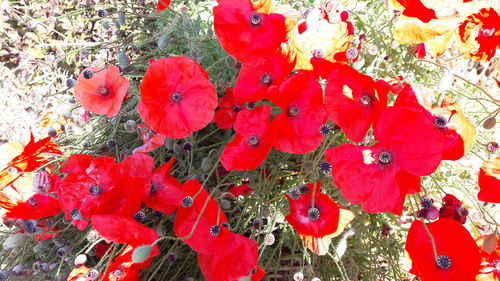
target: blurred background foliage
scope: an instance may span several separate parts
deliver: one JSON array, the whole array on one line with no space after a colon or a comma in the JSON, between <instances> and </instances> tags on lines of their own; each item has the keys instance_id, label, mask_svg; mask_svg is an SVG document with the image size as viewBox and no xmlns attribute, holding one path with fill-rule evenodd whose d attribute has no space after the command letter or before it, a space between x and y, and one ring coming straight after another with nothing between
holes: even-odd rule
<instances>
[{"instance_id":1,"label":"blurred background foliage","mask_svg":"<svg viewBox=\"0 0 500 281\"><path fill-rule=\"evenodd\" d=\"M221 131L213 124L183 140L168 139L165 146L151 153L158 165L177 156L173 174L181 181L197 177L211 191L228 216L233 230L256 240L260 246L260 264L267 274L264 280L293 280L294 274L302 271L307 281L315 276L325 280L417 280L408 271L410 266L404 252L406 232L414 218L414 209L418 209L419 197L426 195L439 202L445 193L452 193L464 201L470 211L468 224L476 235L488 233L499 220L497 207L476 201L477 172L483 161L493 156L486 146L500 136L498 128L486 129L482 126L486 119L497 116L500 108L486 93L498 96L498 89L491 78L498 69L498 57L487 63L475 63L450 50L437 60L419 60L413 53L415 46L401 45L393 41L391 32L398 15L381 0L365 1L343 1L355 27L354 45L358 44L360 35L365 34L368 43L362 45L360 58L352 67L375 78L402 76L409 82L430 89L435 103L446 97L461 104L463 112L478 129L478 139L471 154L456 162L444 161L437 172L423 180L421 193L407 197L408 207L400 218L391 214L367 214L358 206L349 204L331 182L331 177L321 174L318 168L324 149L348 141L340 130L334 130L314 153L294 155L273 151L259 170L225 173L218 162L223 146L231 139L232 131ZM66 157L73 153L87 153L95 155L111 155L121 160L142 143L136 124L142 123L135 109L140 96L139 86L150 59L172 56L188 56L198 61L208 73L220 96L234 83L241 64L228 55L219 45L212 26L212 11L215 1L173 1L172 8L157 14L155 2L132 0L123 1L55 0L4 1L0 5L0 87L1 91L0 136L2 140L26 140L31 126L37 137L45 137L51 128L58 132L57 143L63 147ZM353 211L356 217L344 233L335 239L329 255L320 257L310 253L284 218L288 211L288 202L282 194L295 185L321 180L323 189L343 207ZM38 242L27 235L17 239L17 248L6 247L0 254L1 270L11 270L18 265L33 271L28 280L62 280L73 269L75 256L85 253L92 257L92 247L99 239L93 231L80 232L69 225L61 215L53 219L61 226L60 236L52 241ZM118 65L131 83L128 96L118 116L111 118L96 115L88 116L76 102L66 80L76 78L86 66L103 67L109 64ZM181 242L163 240L159 245L162 252L143 273L142 281L183 280L188 277L204 280L198 269L195 253ZM172 235L173 217L160 216L145 208L146 224L164 235ZM229 187L247 182L255 192L246 197L234 198L226 196ZM103 272L108 261L123 248L114 244L101 261L90 259L88 264ZM290 1L283 2L302 12L319 1ZM4 245L12 242L11 230L3 229L0 239ZM192 143L192 152L182 148L186 142ZM68 252L62 257L56 254L62 247ZM98 10L106 10L106 16L99 15ZM40 269L41 264L49 265L48 269Z\"/></svg>"}]
</instances>

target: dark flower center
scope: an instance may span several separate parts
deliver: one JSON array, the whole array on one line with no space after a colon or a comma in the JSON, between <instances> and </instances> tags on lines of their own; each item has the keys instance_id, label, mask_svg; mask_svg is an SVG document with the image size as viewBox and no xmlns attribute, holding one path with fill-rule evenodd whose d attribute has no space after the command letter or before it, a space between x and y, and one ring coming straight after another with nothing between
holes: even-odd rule
<instances>
[{"instance_id":1,"label":"dark flower center","mask_svg":"<svg viewBox=\"0 0 500 281\"><path fill-rule=\"evenodd\" d=\"M259 144L259 140L257 136L252 136L248 138L248 142L250 145L255 147L256 146Z\"/></svg>"},{"instance_id":2,"label":"dark flower center","mask_svg":"<svg viewBox=\"0 0 500 281\"><path fill-rule=\"evenodd\" d=\"M300 197L301 193L300 189L298 187L294 187L290 189L288 193L289 197L294 200L298 199Z\"/></svg>"},{"instance_id":3,"label":"dark flower center","mask_svg":"<svg viewBox=\"0 0 500 281\"><path fill-rule=\"evenodd\" d=\"M188 208L192 206L194 201L192 197L191 196L187 196L183 198L181 203L184 208Z\"/></svg>"},{"instance_id":4,"label":"dark flower center","mask_svg":"<svg viewBox=\"0 0 500 281\"><path fill-rule=\"evenodd\" d=\"M140 211L136 212L133 216L134 220L135 220L140 223L142 223L144 220L146 216L146 215L143 211Z\"/></svg>"},{"instance_id":5,"label":"dark flower center","mask_svg":"<svg viewBox=\"0 0 500 281\"><path fill-rule=\"evenodd\" d=\"M237 113L241 111L241 107L238 105L234 105L232 109L233 112Z\"/></svg>"},{"instance_id":6,"label":"dark flower center","mask_svg":"<svg viewBox=\"0 0 500 281\"><path fill-rule=\"evenodd\" d=\"M117 278L121 278L125 275L124 274L123 270L119 268L120 269L115 270L112 274L112 275Z\"/></svg>"},{"instance_id":7,"label":"dark flower center","mask_svg":"<svg viewBox=\"0 0 500 281\"><path fill-rule=\"evenodd\" d=\"M325 136L329 135L331 130L330 126L328 124L324 124L320 126L319 130L322 135Z\"/></svg>"},{"instance_id":8,"label":"dark flower center","mask_svg":"<svg viewBox=\"0 0 500 281\"><path fill-rule=\"evenodd\" d=\"M185 142L182 146L183 151L187 152L191 152L192 150L192 144L189 142Z\"/></svg>"},{"instance_id":9,"label":"dark flower center","mask_svg":"<svg viewBox=\"0 0 500 281\"><path fill-rule=\"evenodd\" d=\"M493 27L491 28L482 28L479 32L479 36L481 36L485 38L487 38L492 37L495 32L495 28Z\"/></svg>"},{"instance_id":10,"label":"dark flower center","mask_svg":"<svg viewBox=\"0 0 500 281\"><path fill-rule=\"evenodd\" d=\"M431 208L434 202L434 200L428 197L423 197L421 200L421 205L424 209L428 209Z\"/></svg>"},{"instance_id":11,"label":"dark flower center","mask_svg":"<svg viewBox=\"0 0 500 281\"><path fill-rule=\"evenodd\" d=\"M80 211L76 209L72 209L69 214L70 214L70 217L75 220L81 219L81 215Z\"/></svg>"},{"instance_id":12,"label":"dark flower center","mask_svg":"<svg viewBox=\"0 0 500 281\"><path fill-rule=\"evenodd\" d=\"M307 184L303 184L299 186L299 187L301 194L307 194L309 192L309 188Z\"/></svg>"},{"instance_id":13,"label":"dark flower center","mask_svg":"<svg viewBox=\"0 0 500 281\"><path fill-rule=\"evenodd\" d=\"M106 96L110 94L110 91L105 87L100 87L99 90L99 94L103 96Z\"/></svg>"},{"instance_id":14,"label":"dark flower center","mask_svg":"<svg viewBox=\"0 0 500 281\"><path fill-rule=\"evenodd\" d=\"M444 255L440 255L436 257L436 263L439 268L444 269L448 269L451 267L452 263L451 259L448 256Z\"/></svg>"},{"instance_id":15,"label":"dark flower center","mask_svg":"<svg viewBox=\"0 0 500 281\"><path fill-rule=\"evenodd\" d=\"M298 107L294 106L293 106L289 108L287 112L288 116L293 117L297 116L298 115L300 111Z\"/></svg>"},{"instance_id":16,"label":"dark flower center","mask_svg":"<svg viewBox=\"0 0 500 281\"><path fill-rule=\"evenodd\" d=\"M331 173L332 169L332 164L330 162L324 161L319 164L319 169L323 174L327 174Z\"/></svg>"},{"instance_id":17,"label":"dark flower center","mask_svg":"<svg viewBox=\"0 0 500 281\"><path fill-rule=\"evenodd\" d=\"M210 234L214 236L218 236L216 235L220 234L221 229L220 226L216 225L214 225L210 227Z\"/></svg>"},{"instance_id":18,"label":"dark flower center","mask_svg":"<svg viewBox=\"0 0 500 281\"><path fill-rule=\"evenodd\" d=\"M37 200L34 198L30 198L28 201L28 202L31 206L35 207L39 204L37 204Z\"/></svg>"},{"instance_id":19,"label":"dark flower center","mask_svg":"<svg viewBox=\"0 0 500 281\"><path fill-rule=\"evenodd\" d=\"M155 184L151 184L150 194L152 194L157 193L155 192L159 189L158 188Z\"/></svg>"},{"instance_id":20,"label":"dark flower center","mask_svg":"<svg viewBox=\"0 0 500 281\"><path fill-rule=\"evenodd\" d=\"M257 105L256 102L248 102L247 101L246 106L249 110L251 110L255 109Z\"/></svg>"},{"instance_id":21,"label":"dark flower center","mask_svg":"<svg viewBox=\"0 0 500 281\"><path fill-rule=\"evenodd\" d=\"M326 56L325 51L322 49L314 49L312 52L312 57L315 59L324 59Z\"/></svg>"},{"instance_id":22,"label":"dark flower center","mask_svg":"<svg viewBox=\"0 0 500 281\"><path fill-rule=\"evenodd\" d=\"M93 195L99 195L101 193L101 189L96 185L91 185L89 189L89 193Z\"/></svg>"},{"instance_id":23,"label":"dark flower center","mask_svg":"<svg viewBox=\"0 0 500 281\"><path fill-rule=\"evenodd\" d=\"M447 119L445 117L439 116L434 119L434 124L440 129L444 128L447 124Z\"/></svg>"},{"instance_id":24,"label":"dark flower center","mask_svg":"<svg viewBox=\"0 0 500 281\"><path fill-rule=\"evenodd\" d=\"M255 27L260 26L262 22L262 16L256 13L254 14L252 14L249 21L250 25L254 26Z\"/></svg>"},{"instance_id":25,"label":"dark flower center","mask_svg":"<svg viewBox=\"0 0 500 281\"><path fill-rule=\"evenodd\" d=\"M468 209L463 207L459 207L458 209L457 207L457 213L459 216L466 217L469 213Z\"/></svg>"},{"instance_id":26,"label":"dark flower center","mask_svg":"<svg viewBox=\"0 0 500 281\"><path fill-rule=\"evenodd\" d=\"M379 154L378 158L379 162L383 164L387 164L391 162L392 158L391 154L388 152L383 152Z\"/></svg>"},{"instance_id":27,"label":"dark flower center","mask_svg":"<svg viewBox=\"0 0 500 281\"><path fill-rule=\"evenodd\" d=\"M359 102L365 107L370 107L373 101L373 97L370 94L366 93L359 99Z\"/></svg>"},{"instance_id":28,"label":"dark flower center","mask_svg":"<svg viewBox=\"0 0 500 281\"><path fill-rule=\"evenodd\" d=\"M230 224L228 222L224 222L220 224L222 225L222 226L228 229L230 229Z\"/></svg>"},{"instance_id":29,"label":"dark flower center","mask_svg":"<svg viewBox=\"0 0 500 281\"><path fill-rule=\"evenodd\" d=\"M320 211L316 207L312 207L307 211L309 219L313 220L314 221L318 220L320 216Z\"/></svg>"},{"instance_id":30,"label":"dark flower center","mask_svg":"<svg viewBox=\"0 0 500 281\"><path fill-rule=\"evenodd\" d=\"M261 82L267 86L270 86L271 85L273 81L270 75L266 74L264 74L261 78Z\"/></svg>"},{"instance_id":31,"label":"dark flower center","mask_svg":"<svg viewBox=\"0 0 500 281\"><path fill-rule=\"evenodd\" d=\"M182 94L178 92L175 92L171 94L170 99L173 103L179 103L182 99Z\"/></svg>"}]
</instances>

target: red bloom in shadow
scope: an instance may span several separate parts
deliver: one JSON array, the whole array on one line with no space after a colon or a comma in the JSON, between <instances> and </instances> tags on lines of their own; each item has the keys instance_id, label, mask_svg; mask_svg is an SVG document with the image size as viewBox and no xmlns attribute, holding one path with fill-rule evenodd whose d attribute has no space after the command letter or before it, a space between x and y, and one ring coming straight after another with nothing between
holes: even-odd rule
<instances>
[{"instance_id":1,"label":"red bloom in shadow","mask_svg":"<svg viewBox=\"0 0 500 281\"><path fill-rule=\"evenodd\" d=\"M230 86L226 90L226 95L221 98L219 102L219 108L214 117L214 121L217 126L221 129L231 129L236 119L237 114L243 109L243 103L237 100L233 94L233 90Z\"/></svg>"},{"instance_id":2,"label":"red bloom in shadow","mask_svg":"<svg viewBox=\"0 0 500 281\"><path fill-rule=\"evenodd\" d=\"M205 128L213 119L215 110L218 104L217 95L214 86L208 79L208 75L197 62L187 57L170 57L152 61L145 74L140 87L141 99L138 105L138 111L142 119L148 125L156 132L171 138L177 139L187 137L193 132Z\"/></svg>"},{"instance_id":3,"label":"red bloom in shadow","mask_svg":"<svg viewBox=\"0 0 500 281\"><path fill-rule=\"evenodd\" d=\"M0 151L2 154L2 159L6 159L6 164L0 172L0 191L6 187L14 183L17 179L23 175L23 173L32 172L36 170L48 162L48 158L54 155L61 155L62 153L58 145L54 143L50 137L45 138L35 142L33 135L31 132L29 143L25 146L15 143L7 143L0 146ZM13 202L5 202L6 206Z\"/></svg>"},{"instance_id":4,"label":"red bloom in shadow","mask_svg":"<svg viewBox=\"0 0 500 281\"><path fill-rule=\"evenodd\" d=\"M58 200L53 197L49 195L41 194L35 194L24 202L19 202L14 206L7 208L7 212L4 216L8 218L25 219L39 219L45 217L53 216L59 213L61 210Z\"/></svg>"},{"instance_id":5,"label":"red bloom in shadow","mask_svg":"<svg viewBox=\"0 0 500 281\"><path fill-rule=\"evenodd\" d=\"M443 204L439 211L439 218L448 218L453 219L462 224L465 224L467 218L468 212L468 210L462 206L463 203L454 196L450 194L446 194L444 198L443 199Z\"/></svg>"},{"instance_id":6,"label":"red bloom in shadow","mask_svg":"<svg viewBox=\"0 0 500 281\"><path fill-rule=\"evenodd\" d=\"M481 259L480 252L474 240L466 229L462 225L451 219L440 219L427 225L428 233L423 222L418 220L414 221L409 231L405 248L409 255L412 261L412 268L410 272L420 277L421 281L474 281L480 266ZM435 245L437 257L434 254L430 235L432 235Z\"/></svg>"},{"instance_id":7,"label":"red bloom in shadow","mask_svg":"<svg viewBox=\"0 0 500 281\"><path fill-rule=\"evenodd\" d=\"M228 229L222 225L227 222L227 218L216 202L197 180L189 180L184 183L182 191L182 198L174 222L174 232L177 237L190 237L182 241L190 246L195 251L204 254L213 254L220 240L225 241L228 237L230 233Z\"/></svg>"},{"instance_id":8,"label":"red bloom in shadow","mask_svg":"<svg viewBox=\"0 0 500 281\"><path fill-rule=\"evenodd\" d=\"M143 142L143 145L134 149L132 153L140 152L145 153L150 152L164 145L166 137L165 135L158 134L149 128L149 126L148 126L144 124L137 126L140 132L141 138Z\"/></svg>"},{"instance_id":9,"label":"red bloom in shadow","mask_svg":"<svg viewBox=\"0 0 500 281\"><path fill-rule=\"evenodd\" d=\"M323 104L322 90L314 75L310 72L301 72L292 76L281 84L277 93L270 97L271 101L283 110L283 113L277 115L272 122L273 130L276 135L275 148L280 151L285 152L300 154L312 152L320 145L324 138L320 131L321 125L325 124L327 120L327 114Z\"/></svg>"},{"instance_id":10,"label":"red bloom in shadow","mask_svg":"<svg viewBox=\"0 0 500 281\"><path fill-rule=\"evenodd\" d=\"M477 276L476 277L476 281L500 281L500 267L499 269L500 261L500 236L496 235L496 245L489 245L491 251L485 251L485 244L486 237L480 237L476 242L479 248L480 248L482 261L481 262L481 267Z\"/></svg>"},{"instance_id":11,"label":"red bloom in shadow","mask_svg":"<svg viewBox=\"0 0 500 281\"><path fill-rule=\"evenodd\" d=\"M418 192L420 188L420 176L429 175L437 168L441 160L443 147L443 137L433 124L419 112L404 108L390 107L383 112L375 129L375 136L379 143L368 147L345 144L327 150L325 154L327 161L331 162L333 167L332 172L336 184L342 191L343 196L350 202L354 204L362 204L363 209L372 213L389 211L397 214L401 214L406 194Z\"/></svg>"},{"instance_id":12,"label":"red bloom in shadow","mask_svg":"<svg viewBox=\"0 0 500 281\"><path fill-rule=\"evenodd\" d=\"M171 2L171 0L158 0L157 8L157 12L158 14L162 11L168 8Z\"/></svg>"},{"instance_id":13,"label":"red bloom in shadow","mask_svg":"<svg viewBox=\"0 0 500 281\"><path fill-rule=\"evenodd\" d=\"M426 23L432 20L433 19L437 19L436 14L434 10L426 7L421 1L422 0L396 0L398 3L404 7L403 15L407 16L408 17L415 17L422 21L422 22Z\"/></svg>"},{"instance_id":14,"label":"red bloom in shadow","mask_svg":"<svg viewBox=\"0 0 500 281\"><path fill-rule=\"evenodd\" d=\"M236 134L232 142L228 143L225 147L221 157L221 162L225 169L229 171L234 170L239 170L254 169L265 160L271 149L275 139L275 134L271 128L270 118L271 114L271 107L268 105L264 105L252 110L243 110L238 115L234 127Z\"/></svg>"},{"instance_id":15,"label":"red bloom in shadow","mask_svg":"<svg viewBox=\"0 0 500 281\"><path fill-rule=\"evenodd\" d=\"M442 101L440 106L430 106L428 101L425 101L425 96L423 92L415 92L409 84L406 84L399 93L396 101L395 106L399 106L408 107L421 112L437 127L444 137L445 145L443 152L443 160L457 160L461 158L467 153L471 151L476 138L476 128L462 113L458 104L449 102L445 99Z\"/></svg>"},{"instance_id":16,"label":"red bloom in shadow","mask_svg":"<svg viewBox=\"0 0 500 281\"><path fill-rule=\"evenodd\" d=\"M334 64L328 80L325 95L325 99L326 109L332 122L339 126L349 139L354 142L358 142L362 141L366 133L371 126L377 122L382 112L387 106L387 97L390 87L387 83L381 80L376 82L370 77L359 72L347 65L339 64Z\"/></svg>"},{"instance_id":17,"label":"red bloom in shadow","mask_svg":"<svg viewBox=\"0 0 500 281\"><path fill-rule=\"evenodd\" d=\"M173 214L180 204L181 200L182 184L174 177L170 175L172 166L176 159L175 157L168 162L162 165L155 170L151 178L151 188L147 196L145 197L144 202L147 206L155 210L163 212L169 215Z\"/></svg>"},{"instance_id":18,"label":"red bloom in shadow","mask_svg":"<svg viewBox=\"0 0 500 281\"><path fill-rule=\"evenodd\" d=\"M214 251L210 254L198 254L198 260L200 268L207 281L227 281L240 280L239 278L252 275L258 264L258 244L253 240L235 233L228 232L227 238L224 240L220 239L216 245Z\"/></svg>"},{"instance_id":19,"label":"red bloom in shadow","mask_svg":"<svg viewBox=\"0 0 500 281\"><path fill-rule=\"evenodd\" d=\"M214 28L221 46L231 55L235 58L245 63L249 62L253 62L261 57L274 53L287 38L287 30L284 15L273 13L266 13L266 11L260 11L253 7L251 0L219 0L218 5L213 8L214 18Z\"/></svg>"},{"instance_id":20,"label":"red bloom in shadow","mask_svg":"<svg viewBox=\"0 0 500 281\"><path fill-rule=\"evenodd\" d=\"M113 242L121 244L128 244L133 247L137 247L143 245L150 245L158 239L158 235L156 231L139 223L130 217L118 215L93 215L91 219L91 223L93 227L101 236L105 238L108 243Z\"/></svg>"},{"instance_id":21,"label":"red bloom in shadow","mask_svg":"<svg viewBox=\"0 0 500 281\"><path fill-rule=\"evenodd\" d=\"M490 7L491 8L483 8L476 13L470 15L462 22L458 28L458 32L461 44L460 47L461 52L475 60L488 61L494 57L498 48L500 48L500 16L496 10Z\"/></svg>"},{"instance_id":22,"label":"red bloom in shadow","mask_svg":"<svg viewBox=\"0 0 500 281\"><path fill-rule=\"evenodd\" d=\"M307 192L299 194L285 195L289 202L290 206L290 212L285 218L293 227L298 233L308 248L315 253L319 255L325 255L328 251L332 238L338 235L343 231L345 227L353 217L351 212L340 208L328 195L320 192L320 186L321 182L317 181L316 184L307 184ZM342 223L341 220L341 210L342 212Z\"/></svg>"},{"instance_id":23,"label":"red bloom in shadow","mask_svg":"<svg viewBox=\"0 0 500 281\"><path fill-rule=\"evenodd\" d=\"M120 76L120 70L115 66L112 65L105 69L102 69L93 67L85 69L79 76L74 88L74 94L79 103L86 109L96 114L103 115L110 117L116 116L119 112L122 103L127 94L127 91L129 87L129 81L124 77ZM84 77L89 72L94 74L88 79Z\"/></svg>"},{"instance_id":24,"label":"red bloom in shadow","mask_svg":"<svg viewBox=\"0 0 500 281\"><path fill-rule=\"evenodd\" d=\"M249 187L249 184L245 184L237 186L236 186L229 188L227 196L236 198L243 195L247 195L252 193L255 192L252 188Z\"/></svg>"},{"instance_id":25,"label":"red bloom in shadow","mask_svg":"<svg viewBox=\"0 0 500 281\"><path fill-rule=\"evenodd\" d=\"M485 162L481 167L479 173L478 179L478 183L480 190L478 194L478 199L482 201L496 203L500 203L500 157L498 157Z\"/></svg>"},{"instance_id":26,"label":"red bloom in shadow","mask_svg":"<svg viewBox=\"0 0 500 281\"><path fill-rule=\"evenodd\" d=\"M257 101L267 98L270 89L275 86L279 86L284 79L291 73L295 65L295 57L289 54L279 51L273 54L261 59L254 63L245 63L240 70L239 74L235 83L234 92L235 97L240 101L244 102Z\"/></svg>"}]
</instances>

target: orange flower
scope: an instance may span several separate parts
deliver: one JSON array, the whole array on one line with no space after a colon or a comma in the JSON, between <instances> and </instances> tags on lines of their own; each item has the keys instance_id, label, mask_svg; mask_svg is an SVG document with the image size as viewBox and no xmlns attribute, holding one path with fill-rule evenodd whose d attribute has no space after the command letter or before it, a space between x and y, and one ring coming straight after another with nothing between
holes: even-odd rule
<instances>
[{"instance_id":1,"label":"orange flower","mask_svg":"<svg viewBox=\"0 0 500 281\"><path fill-rule=\"evenodd\" d=\"M110 66L105 69L95 68L93 67L85 69L79 76L74 89L74 94L79 103L86 109L96 114L105 115L109 117L116 116L127 93L129 82L126 78L121 76L118 67L114 66Z\"/></svg>"},{"instance_id":2,"label":"orange flower","mask_svg":"<svg viewBox=\"0 0 500 281\"><path fill-rule=\"evenodd\" d=\"M496 203L500 203L500 157L498 157L485 162L480 169L478 181L480 191L478 195L478 199L482 201Z\"/></svg>"},{"instance_id":3,"label":"orange flower","mask_svg":"<svg viewBox=\"0 0 500 281\"><path fill-rule=\"evenodd\" d=\"M49 157L55 154L61 155L62 153L59 147L54 143L50 137L45 138L36 142L35 141L33 135L31 134L30 142L24 147L20 144L16 143L7 143L0 146L2 162L6 163L6 165L0 165L0 168L4 168L0 172L0 190L2 190L6 187L12 184L25 173L35 171L43 165L47 163Z\"/></svg>"},{"instance_id":4,"label":"orange flower","mask_svg":"<svg viewBox=\"0 0 500 281\"><path fill-rule=\"evenodd\" d=\"M486 61L491 59L495 55L496 51L500 46L500 15L492 8L482 8L479 12L470 15L460 24L458 33L460 37L459 48L462 53L474 60L481 60Z\"/></svg>"},{"instance_id":5,"label":"orange flower","mask_svg":"<svg viewBox=\"0 0 500 281\"><path fill-rule=\"evenodd\" d=\"M318 9L312 9L309 13L305 21L301 22L295 27L291 33L290 44L290 48L296 53L297 57L296 69L312 70L313 66L310 59L324 59L331 62L338 61L337 55L346 51L350 45L352 37L352 25L347 21L346 12L342 13L329 13L327 17L324 16L325 11Z\"/></svg>"}]
</instances>

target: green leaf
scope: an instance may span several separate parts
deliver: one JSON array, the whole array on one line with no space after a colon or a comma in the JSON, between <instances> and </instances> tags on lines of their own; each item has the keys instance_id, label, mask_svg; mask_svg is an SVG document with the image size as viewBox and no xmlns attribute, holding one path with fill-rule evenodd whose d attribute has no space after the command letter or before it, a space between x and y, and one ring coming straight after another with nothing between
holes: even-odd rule
<instances>
[{"instance_id":1,"label":"green leaf","mask_svg":"<svg viewBox=\"0 0 500 281\"><path fill-rule=\"evenodd\" d=\"M132 261L135 263L141 263L145 261L149 256L152 250L152 246L150 245L142 245L144 246L140 246L135 249L132 256Z\"/></svg>"}]
</instances>

